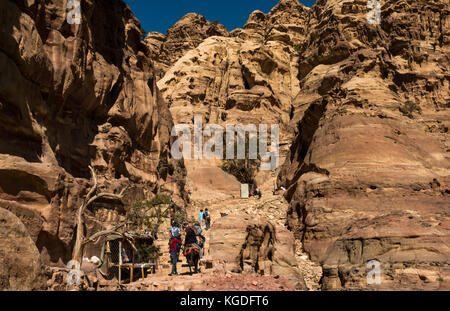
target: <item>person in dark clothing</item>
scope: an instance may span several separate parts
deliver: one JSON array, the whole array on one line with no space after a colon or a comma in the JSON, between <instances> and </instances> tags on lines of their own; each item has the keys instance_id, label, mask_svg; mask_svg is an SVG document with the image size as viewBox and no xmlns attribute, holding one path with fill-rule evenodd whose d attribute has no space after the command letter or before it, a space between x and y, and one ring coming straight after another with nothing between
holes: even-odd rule
<instances>
[{"instance_id":1,"label":"person in dark clothing","mask_svg":"<svg viewBox=\"0 0 450 311\"><path fill-rule=\"evenodd\" d=\"M258 197L258 199L261 199L262 195L262 191L258 188L257 190L256 188L256 194Z\"/></svg>"},{"instance_id":2,"label":"person in dark clothing","mask_svg":"<svg viewBox=\"0 0 450 311\"><path fill-rule=\"evenodd\" d=\"M195 227L191 226L188 226L186 229L185 241L184 246L192 245L196 247L199 251L200 253L200 257L202 257L202 249L199 244L197 238L197 233Z\"/></svg>"},{"instance_id":3,"label":"person in dark clothing","mask_svg":"<svg viewBox=\"0 0 450 311\"><path fill-rule=\"evenodd\" d=\"M209 230L210 228L210 220L211 222L210 215L207 207L204 212L205 223L206 225L206 230Z\"/></svg>"},{"instance_id":4,"label":"person in dark clothing","mask_svg":"<svg viewBox=\"0 0 450 311\"><path fill-rule=\"evenodd\" d=\"M172 263L172 271L170 275L169 273L169 276L178 275L177 270L177 265L179 253L181 246L181 242L179 238L177 237L173 237L171 240L171 242L169 248L170 255Z\"/></svg>"},{"instance_id":5,"label":"person in dark clothing","mask_svg":"<svg viewBox=\"0 0 450 311\"><path fill-rule=\"evenodd\" d=\"M197 237L195 229L191 226L188 226L185 231L186 232L185 241L184 245L197 244Z\"/></svg>"}]
</instances>

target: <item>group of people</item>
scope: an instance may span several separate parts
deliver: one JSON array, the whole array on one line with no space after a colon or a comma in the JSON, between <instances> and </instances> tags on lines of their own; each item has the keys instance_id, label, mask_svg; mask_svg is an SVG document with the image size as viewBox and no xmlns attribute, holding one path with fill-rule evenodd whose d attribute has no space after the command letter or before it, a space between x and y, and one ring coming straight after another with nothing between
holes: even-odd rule
<instances>
[{"instance_id":1,"label":"group of people","mask_svg":"<svg viewBox=\"0 0 450 311\"><path fill-rule=\"evenodd\" d=\"M200 224L204 224L207 231L208 230L210 229L210 227L211 220L210 215L207 207L205 210L201 209L199 213L198 217Z\"/></svg>"},{"instance_id":2,"label":"group of people","mask_svg":"<svg viewBox=\"0 0 450 311\"><path fill-rule=\"evenodd\" d=\"M172 266L172 270L169 276L178 275L177 270L177 263L179 260L179 253L183 244L185 248L193 246L198 249L199 254L200 259L203 254L203 247L207 239L202 235L202 229L201 222L197 222L193 225L188 225L184 226L184 244L182 243L182 239L180 226L177 222L172 222L172 226L170 230L169 250ZM209 222L206 222L207 225L209 229ZM210 219L208 213L206 214L209 217L206 219Z\"/></svg>"}]
</instances>

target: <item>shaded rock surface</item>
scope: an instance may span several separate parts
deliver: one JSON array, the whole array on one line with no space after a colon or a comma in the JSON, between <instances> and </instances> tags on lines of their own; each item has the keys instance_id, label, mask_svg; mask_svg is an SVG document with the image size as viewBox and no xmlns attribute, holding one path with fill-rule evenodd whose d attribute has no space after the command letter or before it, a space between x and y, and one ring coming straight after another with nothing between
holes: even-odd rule
<instances>
[{"instance_id":1,"label":"shaded rock surface","mask_svg":"<svg viewBox=\"0 0 450 311\"><path fill-rule=\"evenodd\" d=\"M42 290L46 287L44 274L38 250L34 242L31 238L24 224L12 213L0 207L0 290L10 290L14 291L21 290Z\"/></svg>"},{"instance_id":2,"label":"shaded rock surface","mask_svg":"<svg viewBox=\"0 0 450 311\"><path fill-rule=\"evenodd\" d=\"M124 205L106 201L96 202L87 213L86 234L112 226L123 219L127 206L136 200L150 198L157 191L171 195L179 202L183 202L184 168L182 163L171 158L170 151L172 119L167 106L158 93L150 51L140 37L140 24L126 5L120 1L83 1L81 6L82 14L81 24L68 25L66 18L66 1L17 1L0 2L0 72L0 202L0 206L14 212L23 221L37 245L45 262L49 264L65 264L70 259L74 236L74 215L89 185L89 164L96 170L103 191L117 192L128 185Z\"/></svg>"},{"instance_id":3,"label":"shaded rock surface","mask_svg":"<svg viewBox=\"0 0 450 311\"><path fill-rule=\"evenodd\" d=\"M296 1L282 1L267 15L259 11L253 12L244 28L234 30L227 36L215 36L207 38L195 48L188 51L172 66L158 83L163 97L168 103L176 123L190 123L193 115L202 116L205 123L224 124L279 124L282 132L282 143L287 146L293 139L293 129L288 127L292 110L292 101L299 91L297 46L304 38L304 24L309 10Z\"/></svg>"},{"instance_id":4,"label":"shaded rock surface","mask_svg":"<svg viewBox=\"0 0 450 311\"><path fill-rule=\"evenodd\" d=\"M66 23L65 1L2 1L0 5L0 207L13 212L27 228L29 239L35 242L44 262L54 264L68 262L73 244L74 214L89 185L89 165L95 167L104 190L115 192L130 184L124 205L105 201L93 205L87 216L86 232L107 228L123 219L127 206L135 200L151 197L156 190L173 196L180 204L189 200L184 189L186 179L192 194L188 213L196 216L200 207L209 207L214 222L207 248L208 256L225 261L225 271L214 279L187 281L177 288L192 289L207 286L230 289L233 281L249 289L255 273L269 275L265 282L273 281L277 275L284 275L300 289L318 289L319 278L323 290L380 289L450 289L449 237L450 155L449 122L450 84L449 67L450 19L448 1L381 0L381 25L367 23L367 1L320 0L310 9L293 0L281 0L268 14L254 10L244 27L232 31L195 13L187 14L165 34L151 33L141 41L140 25L125 3L102 0L82 2L82 25L70 25ZM186 166L170 157L172 123L190 123L193 115L202 115L204 124L279 124L283 165L276 183L288 189L283 200L274 196L260 202L240 201L237 181L219 171L220 161L186 161ZM367 261L378 260L381 264L381 285L367 284ZM162 283L143 283L130 289L177 289L174 281L162 279ZM54 289L65 272L51 270ZM97 289L113 289L115 285L97 283ZM273 189L263 184L264 197ZM97 255L95 249L87 249L88 256ZM284 279L275 288L287 288ZM220 287L222 277L232 280ZM226 269L244 273L232 276ZM262 175L262 184L273 180Z\"/></svg>"}]
</instances>

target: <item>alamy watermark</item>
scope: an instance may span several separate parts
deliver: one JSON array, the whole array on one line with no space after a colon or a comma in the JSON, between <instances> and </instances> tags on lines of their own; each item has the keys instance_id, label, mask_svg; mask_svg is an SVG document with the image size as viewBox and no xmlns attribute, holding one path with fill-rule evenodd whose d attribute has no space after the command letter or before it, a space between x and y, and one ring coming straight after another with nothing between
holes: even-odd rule
<instances>
[{"instance_id":1,"label":"alamy watermark","mask_svg":"<svg viewBox=\"0 0 450 311\"><path fill-rule=\"evenodd\" d=\"M173 144L171 150L173 158L178 159L224 159L232 160L236 158L242 160L247 158L252 160L261 159L261 163L260 170L276 170L279 165L279 126L275 124L270 126L271 142L270 152L268 149L268 125L264 124L260 124L258 128L255 124L244 125L240 124L223 126L215 124L208 124L203 128L202 121L202 117L194 116L194 136L193 153L192 150L192 140L191 125L187 124L181 124L175 125L172 129L171 135L179 138ZM224 131L226 134L226 150L224 150ZM203 142L203 137L212 137L204 143ZM248 145L248 153L246 149Z\"/></svg>"},{"instance_id":2,"label":"alamy watermark","mask_svg":"<svg viewBox=\"0 0 450 311\"><path fill-rule=\"evenodd\" d=\"M377 25L381 24L381 7L380 0L369 0L367 4L367 8L371 11L366 15L366 18L369 24L373 25Z\"/></svg>"},{"instance_id":3,"label":"alamy watermark","mask_svg":"<svg viewBox=\"0 0 450 311\"><path fill-rule=\"evenodd\" d=\"M70 269L70 270L66 276L66 283L70 285L80 285L82 276L81 263L76 260L72 260L67 263L66 268ZM93 255L91 259L87 258L83 258L83 262L86 262L93 263L95 266L91 268L92 269L84 272L88 273L93 272L101 265L101 261L98 257L94 256Z\"/></svg>"},{"instance_id":4,"label":"alamy watermark","mask_svg":"<svg viewBox=\"0 0 450 311\"><path fill-rule=\"evenodd\" d=\"M80 0L69 0L67 4L67 9L69 10L67 14L67 21L69 25L77 24L77 25L81 24L81 7Z\"/></svg>"},{"instance_id":5,"label":"alamy watermark","mask_svg":"<svg viewBox=\"0 0 450 311\"><path fill-rule=\"evenodd\" d=\"M367 263L367 269L369 269L369 271L367 275L367 284L370 285L377 285L381 284L381 265L379 261L375 260L372 260Z\"/></svg>"}]
</instances>

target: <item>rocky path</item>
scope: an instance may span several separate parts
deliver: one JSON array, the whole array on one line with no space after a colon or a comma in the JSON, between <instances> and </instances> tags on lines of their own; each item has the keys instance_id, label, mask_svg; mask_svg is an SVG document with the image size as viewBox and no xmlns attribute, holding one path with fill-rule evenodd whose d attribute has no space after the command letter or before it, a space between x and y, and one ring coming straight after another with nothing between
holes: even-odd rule
<instances>
[{"instance_id":1,"label":"rocky path","mask_svg":"<svg viewBox=\"0 0 450 311\"><path fill-rule=\"evenodd\" d=\"M189 270L184 257L181 253L178 268L179 276L169 276L171 269L168 250L169 233L165 232L160 233L158 244L161 248L163 255L160 260L160 265L156 274L147 276L146 280L139 280L133 283L123 285L124 290L146 290L150 291L169 290L192 290L196 291L213 290L295 290L294 286L283 276L278 276L234 273L223 263L210 257L211 247L210 243L212 230L204 231L206 241L203 258L200 264L201 273L189 275ZM196 218L200 209L208 208L210 212L213 226L220 223L226 213L230 216L246 214L252 217L264 219L283 227L285 223L288 205L281 193L273 195L274 176L270 176L260 187L264 196L260 199L253 197L249 199L240 199L235 193L228 195L219 192L215 198L209 191L206 197L197 196L192 202L192 206L187 211L189 215ZM321 267L309 260L307 254L303 253L301 243L296 241L295 259L300 270L304 276L308 290L320 290L319 282L322 274Z\"/></svg>"},{"instance_id":2,"label":"rocky path","mask_svg":"<svg viewBox=\"0 0 450 311\"><path fill-rule=\"evenodd\" d=\"M296 289L285 278L277 276L261 276L254 274L242 274L234 273L221 262L211 257L211 230L204 230L206 241L204 252L204 256L200 265L201 273L192 276L188 274L188 268L184 256L180 255L181 262L178 266L179 276L168 276L171 268L167 248L169 236L166 232L161 233L158 242L163 253L160 268L156 275L150 275L144 282L129 285L134 289L145 290L292 290ZM251 217L267 220L276 225L284 226L286 221L286 215L288 204L281 193L273 195L273 188L275 176L270 176L260 187L264 196L260 199L253 197L246 199L240 199L235 193L227 196L219 192L215 198L209 191L207 196L201 198L197 196L192 202L192 206L187 211L189 215L196 218L200 209L209 208L213 228L216 223L220 223L224 215L232 216L245 214ZM309 260L307 255L302 250L301 243L296 241L295 259L300 270L304 276L308 290L320 290L319 282L322 275L321 267Z\"/></svg>"},{"instance_id":3,"label":"rocky path","mask_svg":"<svg viewBox=\"0 0 450 311\"><path fill-rule=\"evenodd\" d=\"M169 276L171 269L168 251L169 232L167 227L161 230L157 243L163 255L160 259L159 266L155 274L148 274L145 279L136 279L131 283L127 283L129 277L124 274L124 284L119 286L116 281L106 281L98 275L94 277L90 275L85 289L111 290L152 291L206 291L210 290L231 291L238 290L249 291L269 291L296 290L296 286L289 280L289 276L281 273L259 275L253 272L238 273L216 255L225 255L220 248L220 243L210 243L213 234L221 236L220 226L232 224L233 229L224 233L231 235L231 242L236 244L236 248L241 248L246 241L245 237L247 227L234 224L242 217L249 219L261 219L262 223L270 221L279 230L283 230L288 206L282 194L272 194L274 176L265 178L266 182L260 185L263 194L262 198L241 199L233 195L218 194L215 199L210 193L204 200L200 199L192 200L192 207L187 211L190 216L196 216L201 208L208 208L211 214L212 222L212 229L203 232L206 237L204 256L200 264L200 273L191 275L184 256L180 253L180 261L178 265L179 276ZM307 290L320 290L319 282L322 275L322 270L320 266L310 261L302 249L300 241L295 241L295 253L294 264L303 276ZM53 289L64 288L62 284L66 271L57 271L52 278L51 284ZM277 252L289 252L293 246L286 247L286 241L278 245ZM277 232L277 236L281 239L286 239L286 232L290 234L285 228L283 232ZM135 277L141 276L136 270Z\"/></svg>"}]
</instances>

